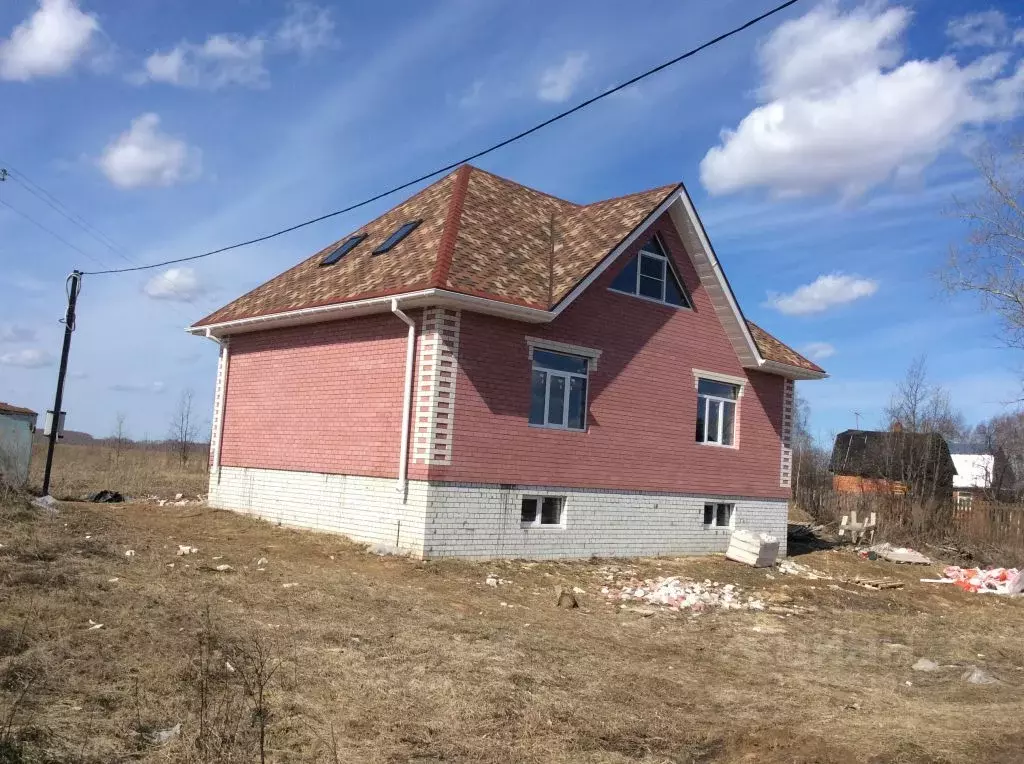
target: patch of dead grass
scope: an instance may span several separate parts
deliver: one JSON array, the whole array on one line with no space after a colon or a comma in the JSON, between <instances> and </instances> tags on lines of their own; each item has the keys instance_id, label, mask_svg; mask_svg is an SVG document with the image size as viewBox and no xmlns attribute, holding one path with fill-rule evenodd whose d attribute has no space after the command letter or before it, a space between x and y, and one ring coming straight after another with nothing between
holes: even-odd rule
<instances>
[{"instance_id":1,"label":"patch of dead grass","mask_svg":"<svg viewBox=\"0 0 1024 764\"><path fill-rule=\"evenodd\" d=\"M824 551L801 556L800 561L832 575L899 578L905 589L874 592L835 582L774 575L716 558L531 563L426 561L372 555L338 537L283 529L226 512L173 507L66 504L57 518L12 509L0 518L0 597L0 643L19 646L4 660L43 674L24 702L19 724L46 756L76 755L79 761L203 761L196 744L203 724L213 728L206 761L254 761L254 705L240 684L237 662L252 638L265 639L280 667L266 687L267 761L708 762L933 762L1010 761L1021 734L1024 645L1017 634L1024 609L1020 600L981 596L916 581L936 570L860 560L847 551ZM622 611L599 594L611 567L629 567L642 577L673 575L726 582L816 608L811 615L786 617L748 611L640 614ZM968 686L958 679L965 665L980 665L1002 681L998 686ZM560 585L585 589L578 611L555 609L553 589ZM180 738L152 746L140 733L183 724ZM926 675L909 668L920 655L951 667ZM490 588L483 581L492 571L512 583ZM199 546L196 555L176 556L178 543ZM13 679L12 689L0 690L0 711L20 685ZM213 572L215 564L231 564L232 573ZM207 709L201 711L203 681L207 683ZM20 628L25 642L9 639Z\"/></svg>"}]
</instances>

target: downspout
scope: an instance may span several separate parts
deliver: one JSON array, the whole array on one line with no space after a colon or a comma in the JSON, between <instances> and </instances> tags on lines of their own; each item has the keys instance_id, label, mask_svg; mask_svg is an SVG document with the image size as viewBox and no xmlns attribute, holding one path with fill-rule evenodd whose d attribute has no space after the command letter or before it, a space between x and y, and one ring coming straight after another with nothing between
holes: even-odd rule
<instances>
[{"instance_id":1,"label":"downspout","mask_svg":"<svg viewBox=\"0 0 1024 764\"><path fill-rule=\"evenodd\" d=\"M396 490L400 492L403 505L407 500L406 486L407 482L409 442L410 438L415 337L416 325L399 307L397 298L391 300L391 312L408 325L404 386L402 426L398 483Z\"/></svg>"},{"instance_id":2,"label":"downspout","mask_svg":"<svg viewBox=\"0 0 1024 764\"><path fill-rule=\"evenodd\" d=\"M220 479L220 468L226 401L228 370L230 356L229 351L229 338L219 339L207 329L206 337L217 343L220 347L218 389L216 393L216 404L215 419L216 423L215 440L216 445L212 454L212 471L215 476L219 485Z\"/></svg>"}]
</instances>

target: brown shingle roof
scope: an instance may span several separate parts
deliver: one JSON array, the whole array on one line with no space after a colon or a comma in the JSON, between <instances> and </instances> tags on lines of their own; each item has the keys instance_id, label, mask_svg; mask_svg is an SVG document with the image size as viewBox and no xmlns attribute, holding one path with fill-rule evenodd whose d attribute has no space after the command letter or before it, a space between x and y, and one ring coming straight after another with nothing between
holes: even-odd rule
<instances>
[{"instance_id":1,"label":"brown shingle roof","mask_svg":"<svg viewBox=\"0 0 1024 764\"><path fill-rule=\"evenodd\" d=\"M759 352L764 359L816 372L825 373L823 369L795 351L754 323L748 320L747 324Z\"/></svg>"},{"instance_id":2,"label":"brown shingle roof","mask_svg":"<svg viewBox=\"0 0 1024 764\"><path fill-rule=\"evenodd\" d=\"M0 401L0 414L24 414L38 416L37 412L27 408L17 406L4 402Z\"/></svg>"},{"instance_id":3,"label":"brown shingle roof","mask_svg":"<svg viewBox=\"0 0 1024 764\"><path fill-rule=\"evenodd\" d=\"M368 237L335 265L320 268L320 261L349 235L199 321L198 326L434 287L547 310L569 291L679 185L667 186L638 194L588 205L579 205L539 192L466 164L355 232ZM376 257L370 252L404 222L421 218L424 222L390 252ZM550 233L554 222L554 247Z\"/></svg>"},{"instance_id":4,"label":"brown shingle roof","mask_svg":"<svg viewBox=\"0 0 1024 764\"><path fill-rule=\"evenodd\" d=\"M197 322L198 326L434 288L547 310L554 307L641 223L682 186L675 184L582 206L524 186L466 164L354 232ZM751 323L750 329L762 357L814 371L823 370ZM422 223L388 253L375 257L371 251L404 222L422 219ZM363 234L367 238L333 266L320 267L323 258L352 235Z\"/></svg>"}]
</instances>

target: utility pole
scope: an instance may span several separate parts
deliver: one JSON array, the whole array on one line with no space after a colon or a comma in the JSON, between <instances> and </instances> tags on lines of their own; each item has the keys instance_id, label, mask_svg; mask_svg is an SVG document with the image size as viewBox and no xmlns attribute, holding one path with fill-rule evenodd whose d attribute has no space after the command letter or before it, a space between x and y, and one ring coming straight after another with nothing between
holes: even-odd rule
<instances>
[{"instance_id":1,"label":"utility pole","mask_svg":"<svg viewBox=\"0 0 1024 764\"><path fill-rule=\"evenodd\" d=\"M853 411L855 418L855 429L860 430L860 422L861 412L857 411Z\"/></svg>"},{"instance_id":2,"label":"utility pole","mask_svg":"<svg viewBox=\"0 0 1024 764\"><path fill-rule=\"evenodd\" d=\"M77 298L81 288L82 273L75 269L67 279L67 304L66 315L64 320L65 330L58 374L57 385L49 435L42 488L43 495L49 495L51 471L54 452L60 426L60 416L62 408L64 387L72 334L75 329L75 314Z\"/></svg>"}]
</instances>

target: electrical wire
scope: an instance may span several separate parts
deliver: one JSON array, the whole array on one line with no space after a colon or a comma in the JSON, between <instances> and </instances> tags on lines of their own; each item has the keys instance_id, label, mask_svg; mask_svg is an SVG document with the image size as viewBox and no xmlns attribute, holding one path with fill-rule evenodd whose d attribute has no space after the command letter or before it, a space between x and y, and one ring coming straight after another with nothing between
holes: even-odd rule
<instances>
[{"instance_id":1,"label":"electrical wire","mask_svg":"<svg viewBox=\"0 0 1024 764\"><path fill-rule=\"evenodd\" d=\"M45 232L68 247L80 253L102 268L107 265L88 252L73 244L41 223L25 213L11 205L3 199L0 199L0 205L4 206Z\"/></svg>"},{"instance_id":2,"label":"electrical wire","mask_svg":"<svg viewBox=\"0 0 1024 764\"><path fill-rule=\"evenodd\" d=\"M8 176L20 185L27 191L116 255L132 265L140 265L137 261L133 260L127 252L104 233L69 208L54 195L8 163L0 159L0 165L4 165L9 171Z\"/></svg>"},{"instance_id":3,"label":"electrical wire","mask_svg":"<svg viewBox=\"0 0 1024 764\"><path fill-rule=\"evenodd\" d=\"M4 165L7 172L6 177L16 182L27 191L123 260L134 266L141 265L138 261L131 258L125 249L119 246L108 236L72 210L53 194L5 161L0 158L0 165ZM191 297L183 296L184 300L197 310L201 310ZM186 311L179 306L175 305L177 311L187 317ZM77 249L62 238L56 237L62 242ZM29 217L20 211L14 210L24 217ZM107 263L99 263L101 267L107 267ZM52 231L46 230L52 235L57 236Z\"/></svg>"},{"instance_id":4,"label":"electrical wire","mask_svg":"<svg viewBox=\"0 0 1024 764\"><path fill-rule=\"evenodd\" d=\"M174 264L193 261L263 242L363 207L388 196L435 177L518 141L603 99L699 53L796 4L800 0L788 0L756 17L682 54L629 79L541 122L495 144L348 206L264 235L199 254L145 265L88 272L84 275L99 275L114 274L158 268Z\"/></svg>"}]
</instances>

